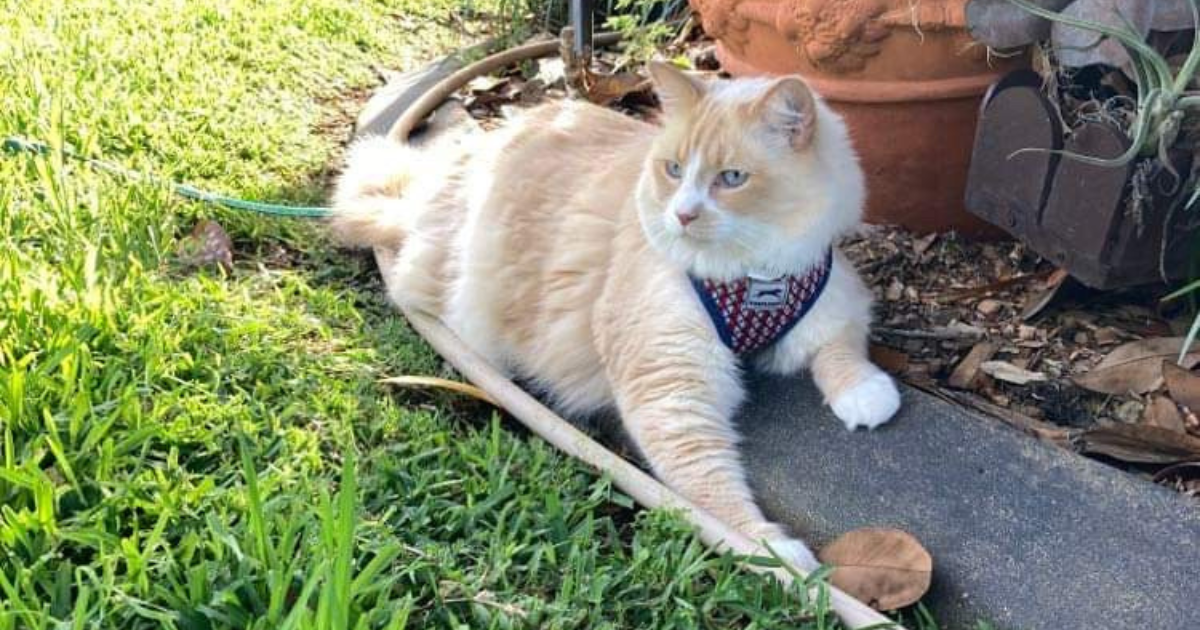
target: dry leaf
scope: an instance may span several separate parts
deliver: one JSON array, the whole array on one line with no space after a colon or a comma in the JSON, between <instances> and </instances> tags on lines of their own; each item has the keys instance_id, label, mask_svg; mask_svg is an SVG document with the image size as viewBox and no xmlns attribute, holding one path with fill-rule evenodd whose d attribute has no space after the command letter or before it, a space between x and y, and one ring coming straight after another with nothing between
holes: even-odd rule
<instances>
[{"instance_id":1,"label":"dry leaf","mask_svg":"<svg viewBox=\"0 0 1200 630\"><path fill-rule=\"evenodd\" d=\"M821 562L834 567L831 577L832 584L879 610L893 610L915 603L928 591L931 582L932 558L915 537L901 530L881 528L863 528L846 533L822 549L818 555Z\"/></svg>"},{"instance_id":2,"label":"dry leaf","mask_svg":"<svg viewBox=\"0 0 1200 630\"><path fill-rule=\"evenodd\" d=\"M429 387L453 391L467 395L497 407L502 407L485 392L481 389L469 384L442 378L423 376L399 376L380 379L381 383L405 387Z\"/></svg>"},{"instance_id":3,"label":"dry leaf","mask_svg":"<svg viewBox=\"0 0 1200 630\"><path fill-rule=\"evenodd\" d=\"M1151 398L1142 415L1141 422L1146 425L1170 430L1177 433L1186 433L1186 428L1181 414L1175 402L1166 396L1156 395Z\"/></svg>"},{"instance_id":4,"label":"dry leaf","mask_svg":"<svg viewBox=\"0 0 1200 630\"><path fill-rule=\"evenodd\" d=\"M613 74L595 73L585 68L582 85L582 91L590 102L600 105L606 105L622 98L631 93L650 90L651 84L650 80L636 73L619 73Z\"/></svg>"},{"instance_id":5,"label":"dry leaf","mask_svg":"<svg viewBox=\"0 0 1200 630\"><path fill-rule=\"evenodd\" d=\"M892 302L900 300L903 295L905 286L897 279L893 278L885 292L885 297L887 300Z\"/></svg>"},{"instance_id":6,"label":"dry leaf","mask_svg":"<svg viewBox=\"0 0 1200 630\"><path fill-rule=\"evenodd\" d=\"M909 363L909 356L905 353L885 345L875 344L870 345L870 357L872 362L885 371L891 374L898 376L902 375L907 371Z\"/></svg>"},{"instance_id":7,"label":"dry leaf","mask_svg":"<svg viewBox=\"0 0 1200 630\"><path fill-rule=\"evenodd\" d=\"M1200 417L1197 417L1196 413L1189 408L1185 407L1182 410L1183 420L1186 431L1191 434L1200 435Z\"/></svg>"},{"instance_id":8,"label":"dry leaf","mask_svg":"<svg viewBox=\"0 0 1200 630\"><path fill-rule=\"evenodd\" d=\"M912 244L914 252L919 256L924 254L933 244L939 237L939 232L931 232L925 236L914 240Z\"/></svg>"},{"instance_id":9,"label":"dry leaf","mask_svg":"<svg viewBox=\"0 0 1200 630\"><path fill-rule=\"evenodd\" d=\"M976 344L962 361L956 367L948 379L948 384L952 387L959 389L970 389L977 378L982 363L991 359L996 351L996 345L985 341Z\"/></svg>"},{"instance_id":10,"label":"dry leaf","mask_svg":"<svg viewBox=\"0 0 1200 630\"><path fill-rule=\"evenodd\" d=\"M232 242L229 236L217 222L209 220L201 220L196 225L189 236L181 241L179 251L179 260L185 265L191 267L200 267L212 265L218 266L227 272L232 271Z\"/></svg>"},{"instance_id":11,"label":"dry leaf","mask_svg":"<svg viewBox=\"0 0 1200 630\"><path fill-rule=\"evenodd\" d=\"M1064 269L1055 269L1055 270L1043 284L1040 291L1031 295L1026 304L1021 314L1021 321L1029 321L1042 312L1057 296L1069 277L1069 273Z\"/></svg>"},{"instance_id":12,"label":"dry leaf","mask_svg":"<svg viewBox=\"0 0 1200 630\"><path fill-rule=\"evenodd\" d=\"M985 361L980 366L981 371L998 380L1018 385L1025 385L1035 382L1044 382L1048 380L1045 374L1024 369L1005 361Z\"/></svg>"},{"instance_id":13,"label":"dry leaf","mask_svg":"<svg viewBox=\"0 0 1200 630\"><path fill-rule=\"evenodd\" d=\"M1200 411L1200 376L1180 366L1173 359L1163 361L1162 367L1165 384L1172 399L1177 403L1195 411Z\"/></svg>"},{"instance_id":14,"label":"dry leaf","mask_svg":"<svg viewBox=\"0 0 1200 630\"><path fill-rule=\"evenodd\" d=\"M1086 374L1074 378L1074 382L1081 387L1096 392L1116 395L1143 394L1158 389L1164 382L1162 365L1164 360L1176 358L1185 340L1180 337L1146 339L1123 344L1112 351L1094 368ZM1189 369L1200 362L1200 353L1192 353L1185 357L1184 366Z\"/></svg>"},{"instance_id":15,"label":"dry leaf","mask_svg":"<svg viewBox=\"0 0 1200 630\"><path fill-rule=\"evenodd\" d=\"M1094 427L1080 432L1078 442L1082 452L1106 455L1126 462L1139 463L1168 464L1184 461L1200 459L1200 438L1158 427L1144 425L1114 424Z\"/></svg>"},{"instance_id":16,"label":"dry leaf","mask_svg":"<svg viewBox=\"0 0 1200 630\"><path fill-rule=\"evenodd\" d=\"M1101 346L1114 345L1120 341L1120 331L1110 326L1105 326L1097 329L1094 334L1095 334L1096 343Z\"/></svg>"},{"instance_id":17,"label":"dry leaf","mask_svg":"<svg viewBox=\"0 0 1200 630\"><path fill-rule=\"evenodd\" d=\"M977 304L976 309L979 313L987 317L994 315L1000 311L1003 305L1000 301L988 298L982 300Z\"/></svg>"}]
</instances>

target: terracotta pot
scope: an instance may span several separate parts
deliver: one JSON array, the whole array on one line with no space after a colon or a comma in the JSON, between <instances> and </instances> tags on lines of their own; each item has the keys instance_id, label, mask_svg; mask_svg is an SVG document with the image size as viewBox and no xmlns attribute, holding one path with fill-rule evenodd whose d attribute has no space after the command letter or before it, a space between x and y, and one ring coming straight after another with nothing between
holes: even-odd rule
<instances>
[{"instance_id":1,"label":"terracotta pot","mask_svg":"<svg viewBox=\"0 0 1200 630\"><path fill-rule=\"evenodd\" d=\"M867 217L870 222L901 225L920 232L954 230L973 235L995 235L995 231L964 211L963 198L979 103L986 89L1005 72L1027 63L1024 58L988 59L987 48L972 41L965 28L965 0L694 0L690 0L708 34L718 41L718 56L725 70L734 75L802 74L847 121L868 177L869 195Z\"/></svg>"}]
</instances>

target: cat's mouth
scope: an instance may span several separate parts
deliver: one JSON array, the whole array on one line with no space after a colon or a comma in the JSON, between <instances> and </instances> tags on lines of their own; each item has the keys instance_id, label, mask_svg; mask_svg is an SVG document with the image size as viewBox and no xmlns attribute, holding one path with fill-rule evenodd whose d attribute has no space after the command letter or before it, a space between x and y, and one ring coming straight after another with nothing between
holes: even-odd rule
<instances>
[{"instance_id":1,"label":"cat's mouth","mask_svg":"<svg viewBox=\"0 0 1200 630\"><path fill-rule=\"evenodd\" d=\"M667 217L662 221L664 231L669 237L692 243L709 243L717 239L717 231L713 226L708 224L692 223L688 225L681 225L671 217Z\"/></svg>"}]
</instances>

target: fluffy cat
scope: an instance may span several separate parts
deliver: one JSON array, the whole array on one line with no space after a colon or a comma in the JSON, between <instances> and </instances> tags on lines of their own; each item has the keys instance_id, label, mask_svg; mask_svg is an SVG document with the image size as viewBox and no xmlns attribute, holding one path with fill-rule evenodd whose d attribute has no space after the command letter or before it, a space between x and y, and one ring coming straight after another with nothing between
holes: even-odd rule
<instances>
[{"instance_id":1,"label":"fluffy cat","mask_svg":"<svg viewBox=\"0 0 1200 630\"><path fill-rule=\"evenodd\" d=\"M859 224L865 194L863 177L842 121L797 77L705 81L662 63L650 70L665 110L661 128L595 106L576 103L545 104L496 132L468 134L419 149L372 137L353 146L335 194L334 233L349 244L396 250L395 262L385 270L393 303L436 314L468 344L502 370L536 384L562 413L573 417L613 407L658 478L696 504L805 569L818 566L808 547L764 516L753 500L739 459L733 415L743 398L743 361L776 374L808 369L837 417L849 428L878 426L892 417L901 403L895 384L866 357L871 297L850 264L831 248L836 240ZM736 356L698 296L698 284L806 273L827 264L822 293L784 337L752 355Z\"/></svg>"}]
</instances>

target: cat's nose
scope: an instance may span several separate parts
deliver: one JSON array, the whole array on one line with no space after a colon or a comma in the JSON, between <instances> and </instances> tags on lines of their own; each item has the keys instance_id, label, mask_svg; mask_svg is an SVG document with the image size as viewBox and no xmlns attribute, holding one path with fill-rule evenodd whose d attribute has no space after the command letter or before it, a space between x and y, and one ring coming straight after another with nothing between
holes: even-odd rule
<instances>
[{"instance_id":1,"label":"cat's nose","mask_svg":"<svg viewBox=\"0 0 1200 630\"><path fill-rule=\"evenodd\" d=\"M675 215L681 226L685 226L685 227L699 217L700 209L698 206L693 206L689 208L680 208L675 211Z\"/></svg>"}]
</instances>

